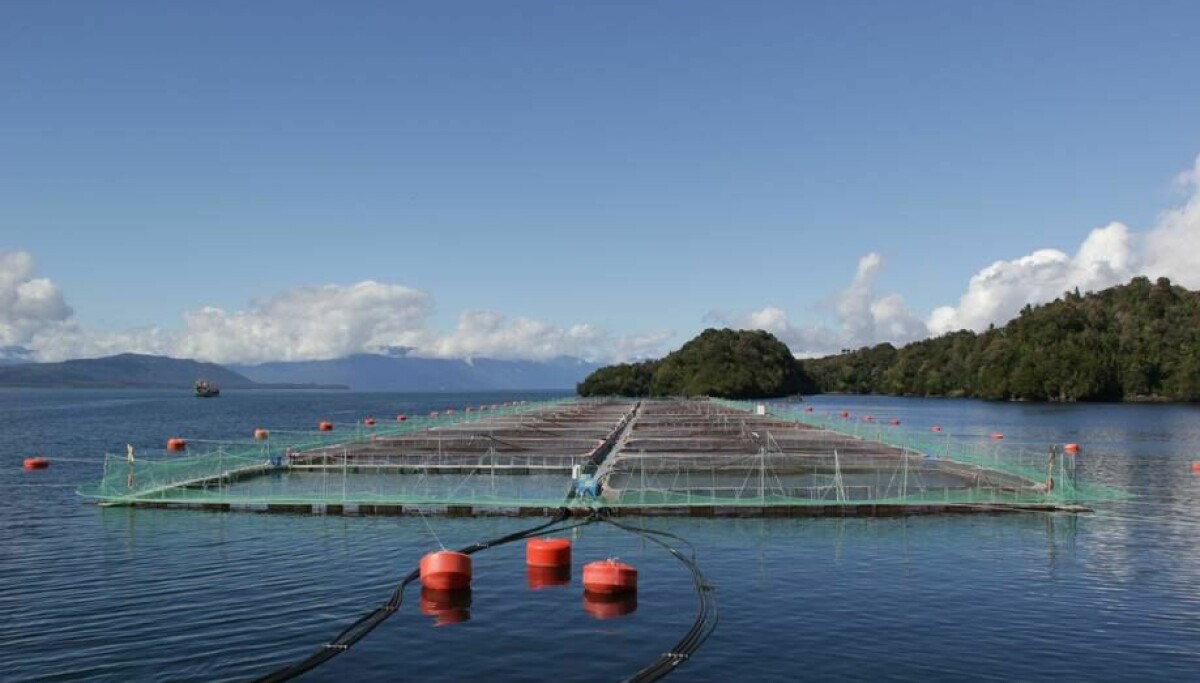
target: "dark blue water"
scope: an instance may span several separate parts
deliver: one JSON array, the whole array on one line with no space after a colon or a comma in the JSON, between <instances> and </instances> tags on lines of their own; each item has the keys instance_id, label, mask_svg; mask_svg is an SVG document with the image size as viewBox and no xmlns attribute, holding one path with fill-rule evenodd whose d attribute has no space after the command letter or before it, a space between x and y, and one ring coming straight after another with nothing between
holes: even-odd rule
<instances>
[{"instance_id":1,"label":"dark blue water","mask_svg":"<svg viewBox=\"0 0 1200 683\"><path fill-rule=\"evenodd\" d=\"M1200 669L1200 479L1189 467L1200 455L1200 409L1187 406L1056 406L947 400L818 397L819 409L843 408L980 437L999 429L1012 444L1082 443L1079 474L1136 494L1082 516L1030 514L893 519L643 520L692 540L708 578L717 586L721 622L709 642L674 674L676 680L1039 681L1197 680ZM0 480L5 502L0 517L0 680L242 680L306 654L380 601L436 542L421 518L331 517L97 508L80 502L72 488L99 476L103 452L161 447L167 436L244 439L255 426L309 430L319 418L341 421L536 396L315 393L235 393L205 402L174 392L0 391ZM420 611L418 591L410 588L401 611L352 650L304 678L311 681L430 680L619 681L672 646L691 624L695 605L688 572L661 549L613 528L592 525L575 533L575 577L566 588L527 589L521 544L478 553L468 621L439 627ZM597 621L585 611L577 574L582 563L611 556L633 563L641 571L637 611L616 619ZM446 546L459 546L526 526L534 519L432 519L428 522ZM48 471L24 472L20 459L43 452L55 461Z\"/></svg>"}]
</instances>

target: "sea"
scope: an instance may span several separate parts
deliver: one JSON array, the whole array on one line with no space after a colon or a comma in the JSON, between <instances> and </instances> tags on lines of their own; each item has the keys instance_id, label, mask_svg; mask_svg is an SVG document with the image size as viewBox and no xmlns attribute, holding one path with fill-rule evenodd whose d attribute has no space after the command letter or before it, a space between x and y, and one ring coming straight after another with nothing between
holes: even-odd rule
<instances>
[{"instance_id":1,"label":"sea","mask_svg":"<svg viewBox=\"0 0 1200 683\"><path fill-rule=\"evenodd\" d=\"M960 439L984 439L999 430L1013 446L1080 443L1079 477L1128 491L1129 499L1101 503L1083 514L1020 513L889 518L700 519L644 518L636 522L687 539L715 593L720 621L709 639L669 677L681 681L1200 681L1200 472L1200 407L1189 405L1057 405L882 397L819 396L806 399L820 411L837 409L902 420L906 426L937 425ZM163 448L166 438L245 440L254 428L312 429L318 420L341 422L492 402L547 399L554 393L406 394L304 391L229 391L216 399L198 400L185 391L4 389L0 399L0 681L245 681L305 656L382 602L426 552L499 536L538 522L527 518L372 517L100 508L76 495L78 485L99 480L104 453ZM690 572L662 547L619 529L597 523L572 530L575 568L568 585L530 588L521 543L476 553L473 591L453 620L422 609L418 586L410 587L399 612L350 650L299 679L303 681L621 681L669 650L691 625L698 607ZM582 563L611 556L638 567L640 583L636 605L599 614L584 598L578 575ZM53 461L47 470L23 471L22 460L38 454Z\"/></svg>"}]
</instances>

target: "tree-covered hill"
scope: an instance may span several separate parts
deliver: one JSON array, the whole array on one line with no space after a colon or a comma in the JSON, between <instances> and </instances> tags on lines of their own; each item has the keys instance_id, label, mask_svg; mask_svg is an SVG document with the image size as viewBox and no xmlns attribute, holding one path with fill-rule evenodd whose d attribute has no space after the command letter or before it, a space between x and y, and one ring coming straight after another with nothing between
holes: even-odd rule
<instances>
[{"instance_id":1,"label":"tree-covered hill","mask_svg":"<svg viewBox=\"0 0 1200 683\"><path fill-rule=\"evenodd\" d=\"M961 331L907 345L898 350L888 343L806 362L802 364L822 392L902 394L924 396L965 396L992 399L1071 401L1160 400L1200 401L1200 294L1171 284L1165 277L1154 283L1141 276L1124 285L1081 296L1077 290L1049 304L1026 308L1007 325L980 333Z\"/></svg>"},{"instance_id":2,"label":"tree-covered hill","mask_svg":"<svg viewBox=\"0 0 1200 683\"><path fill-rule=\"evenodd\" d=\"M710 396L728 398L750 398L784 396L806 389L802 370L786 345L767 332L709 329L661 360L632 364L621 364L598 369L577 386L579 395L670 396Z\"/></svg>"}]
</instances>

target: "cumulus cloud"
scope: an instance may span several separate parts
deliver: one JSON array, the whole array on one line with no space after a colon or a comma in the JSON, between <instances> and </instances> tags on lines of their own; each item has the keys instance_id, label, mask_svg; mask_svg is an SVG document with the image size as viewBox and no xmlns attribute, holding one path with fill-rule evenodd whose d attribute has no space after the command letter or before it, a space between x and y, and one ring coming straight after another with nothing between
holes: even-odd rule
<instances>
[{"instance_id":1,"label":"cumulus cloud","mask_svg":"<svg viewBox=\"0 0 1200 683\"><path fill-rule=\"evenodd\" d=\"M883 265L882 256L870 252L859 261L852 283L832 297L837 326L822 325L795 326L789 322L787 313L774 305L742 316L710 314L711 318L742 328L764 329L778 335L799 355L815 355L886 341L900 343L962 329L979 331L991 324L1002 324L1015 317L1025 305L1046 303L1076 288L1085 293L1125 282L1139 274L1153 278L1165 276L1189 288L1200 288L1200 156L1192 168L1178 177L1178 184L1187 194L1183 204L1162 213L1152 228L1141 236L1122 223L1116 222L1090 230L1073 255L1057 249L1041 249L1011 260L997 260L972 276L957 304L937 307L924 320L913 314L898 294L876 297L874 282Z\"/></svg>"},{"instance_id":2,"label":"cumulus cloud","mask_svg":"<svg viewBox=\"0 0 1200 683\"><path fill-rule=\"evenodd\" d=\"M598 361L628 360L659 354L671 332L654 332L642 335L618 336L588 323L562 327L529 318L508 318L494 311L463 312L455 329L445 333L430 326L433 301L429 293L396 284L368 281L345 286L334 284L290 289L275 296L254 301L245 309L231 312L210 306L184 313L182 330L148 327L115 332L91 331L78 323L58 287L48 279L34 277L34 260L28 252L0 253L0 348L9 356L27 356L46 361L129 352L176 356L225 363L248 363L325 359L405 347L418 356L463 358L476 357L541 360L567 355Z\"/></svg>"},{"instance_id":3,"label":"cumulus cloud","mask_svg":"<svg viewBox=\"0 0 1200 683\"><path fill-rule=\"evenodd\" d=\"M564 328L524 317L508 318L496 312L484 311L469 311L461 314L455 331L436 339L430 346L417 349L418 354L452 358L489 357L493 358L545 360L564 355L593 359L623 361L657 354L670 334L664 331L635 336L617 337L606 331L590 324L579 324Z\"/></svg>"},{"instance_id":4,"label":"cumulus cloud","mask_svg":"<svg viewBox=\"0 0 1200 683\"><path fill-rule=\"evenodd\" d=\"M772 306L740 316L712 312L707 319L742 329L762 329L778 337L800 356L820 355L883 341L904 343L927 335L927 327L906 305L900 295L894 294L878 297L875 292L875 282L884 265L884 259L878 253L870 253L860 259L852 282L832 298L837 325L831 326L821 323L810 325L793 325L784 309Z\"/></svg>"},{"instance_id":5,"label":"cumulus cloud","mask_svg":"<svg viewBox=\"0 0 1200 683\"><path fill-rule=\"evenodd\" d=\"M1135 256L1128 227L1120 223L1112 223L1104 227L1092 230L1073 257L1055 249L1042 249L1011 261L997 261L980 271L970 279L967 289L956 306L942 306L931 312L927 323L931 333L940 334L961 329L981 330L993 323L1002 323L1014 317L1024 305L1045 303L1075 288L1085 291L1105 288L1128 280L1135 275Z\"/></svg>"},{"instance_id":6,"label":"cumulus cloud","mask_svg":"<svg viewBox=\"0 0 1200 683\"><path fill-rule=\"evenodd\" d=\"M48 279L34 277L34 259L28 252L17 251L5 253L0 252L0 347L25 347L35 340L39 334L49 329L61 326L73 315L58 287Z\"/></svg>"}]
</instances>

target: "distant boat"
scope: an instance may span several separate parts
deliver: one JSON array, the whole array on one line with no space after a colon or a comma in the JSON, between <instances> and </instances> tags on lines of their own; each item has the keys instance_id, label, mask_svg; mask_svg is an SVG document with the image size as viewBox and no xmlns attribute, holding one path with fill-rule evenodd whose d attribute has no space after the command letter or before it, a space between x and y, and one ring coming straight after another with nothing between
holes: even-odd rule
<instances>
[{"instance_id":1,"label":"distant boat","mask_svg":"<svg viewBox=\"0 0 1200 683\"><path fill-rule=\"evenodd\" d=\"M221 391L215 386L210 384L205 380L198 380L195 384L195 396L204 398L211 397L218 397Z\"/></svg>"}]
</instances>

